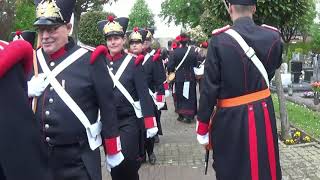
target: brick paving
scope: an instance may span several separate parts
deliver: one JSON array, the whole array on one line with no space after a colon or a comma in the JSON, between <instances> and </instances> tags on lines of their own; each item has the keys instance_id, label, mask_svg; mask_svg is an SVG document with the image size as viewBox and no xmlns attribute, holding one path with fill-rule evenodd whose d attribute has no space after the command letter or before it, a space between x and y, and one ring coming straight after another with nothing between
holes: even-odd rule
<instances>
[{"instance_id":1,"label":"brick paving","mask_svg":"<svg viewBox=\"0 0 320 180\"><path fill-rule=\"evenodd\" d=\"M197 143L195 135L195 123L187 124L176 121L177 116L173 110L173 105L171 100L169 97L168 102L170 110L163 112L162 121L164 136L160 136L160 143L155 146L155 153L157 157L157 164L153 166L146 163L141 168L139 172L140 176L140 180L215 180L214 171L212 170L211 163L209 163L208 171L208 175L204 176L204 156L205 152L203 148ZM280 142L279 141L280 152L280 156L283 174L283 180L320 180L320 145L316 143L312 143L305 145L294 145L288 146ZM103 167L103 174L104 180L111 180L109 173L105 171L105 167Z\"/></svg>"}]
</instances>

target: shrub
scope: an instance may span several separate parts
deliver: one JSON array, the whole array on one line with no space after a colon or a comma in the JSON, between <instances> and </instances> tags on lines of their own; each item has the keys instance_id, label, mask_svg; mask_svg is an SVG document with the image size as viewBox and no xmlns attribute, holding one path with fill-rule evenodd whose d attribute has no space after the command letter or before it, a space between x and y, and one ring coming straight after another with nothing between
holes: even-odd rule
<instances>
[{"instance_id":1,"label":"shrub","mask_svg":"<svg viewBox=\"0 0 320 180\"><path fill-rule=\"evenodd\" d=\"M105 44L105 42L104 35L100 32L99 32L97 24L100 21L106 19L108 15L113 15L112 13L102 12L92 11L86 13L81 16L81 19L79 23L79 34L78 34L80 42L81 42L87 45L95 47L101 44Z\"/></svg>"}]
</instances>

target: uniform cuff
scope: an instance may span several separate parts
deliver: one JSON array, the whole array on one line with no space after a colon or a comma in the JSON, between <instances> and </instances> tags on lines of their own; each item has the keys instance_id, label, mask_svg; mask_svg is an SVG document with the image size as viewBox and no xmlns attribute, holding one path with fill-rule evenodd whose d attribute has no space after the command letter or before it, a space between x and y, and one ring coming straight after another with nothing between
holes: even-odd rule
<instances>
[{"instance_id":1,"label":"uniform cuff","mask_svg":"<svg viewBox=\"0 0 320 180\"><path fill-rule=\"evenodd\" d=\"M159 102L164 102L164 95L157 95L156 97L156 101Z\"/></svg>"},{"instance_id":2,"label":"uniform cuff","mask_svg":"<svg viewBox=\"0 0 320 180\"><path fill-rule=\"evenodd\" d=\"M202 136L207 134L208 132L209 125L200 121L199 120L198 118L197 123L197 129L196 127L197 134L202 135Z\"/></svg>"},{"instance_id":3,"label":"uniform cuff","mask_svg":"<svg viewBox=\"0 0 320 180\"><path fill-rule=\"evenodd\" d=\"M106 139L104 141L106 152L107 155L112 155L116 154L121 151L121 145L120 136L117 137Z\"/></svg>"},{"instance_id":4,"label":"uniform cuff","mask_svg":"<svg viewBox=\"0 0 320 180\"><path fill-rule=\"evenodd\" d=\"M144 120L145 128L148 129L155 127L157 127L157 125L156 118L154 117L148 117L144 118Z\"/></svg>"}]
</instances>

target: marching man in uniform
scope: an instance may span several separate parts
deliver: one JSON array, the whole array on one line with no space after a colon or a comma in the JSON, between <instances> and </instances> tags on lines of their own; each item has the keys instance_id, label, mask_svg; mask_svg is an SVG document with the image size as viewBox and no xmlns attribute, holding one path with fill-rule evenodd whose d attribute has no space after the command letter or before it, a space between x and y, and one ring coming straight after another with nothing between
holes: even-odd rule
<instances>
[{"instance_id":1,"label":"marching man in uniform","mask_svg":"<svg viewBox=\"0 0 320 180\"><path fill-rule=\"evenodd\" d=\"M37 13L34 25L39 33L41 46L36 52L39 72L39 75L34 75L28 83L28 93L29 97L37 97L36 118L41 127L41 137L46 143L46 148L49 159L49 166L55 180L102 180L101 167L101 162L99 146L103 144L105 148L107 167L114 167L120 164L124 158L121 151L119 132L119 126L114 105L113 82L104 67L105 58L102 56L96 59L96 61L90 64L90 57L91 53L87 50L76 45L72 38L67 36L71 30L72 26L69 21L75 4L75 0L44 0L35 2L37 6L36 13ZM98 111L100 111L100 117L98 120Z\"/></svg>"},{"instance_id":2,"label":"marching man in uniform","mask_svg":"<svg viewBox=\"0 0 320 180\"><path fill-rule=\"evenodd\" d=\"M275 74L276 69L280 67L282 52L282 44L280 34L276 28L264 25L259 26L254 23L252 17L256 10L256 0L229 0L228 9L231 18L233 22L233 26L228 26L213 31L213 36L210 41L208 49L207 59L205 63L204 79L202 90L200 94L197 128L197 138L200 144L205 145L211 143L213 150L214 167L217 179L222 180L282 180L279 156L278 140L275 114L269 88L269 82ZM213 116L211 122L212 126L209 132L209 123L211 114ZM212 114L214 108L216 108L215 114Z\"/></svg>"},{"instance_id":3,"label":"marching man in uniform","mask_svg":"<svg viewBox=\"0 0 320 180\"><path fill-rule=\"evenodd\" d=\"M173 81L172 75L175 74L174 82L173 86L172 91L174 95L174 99L176 100L176 111L179 115L177 121L183 121L187 123L191 123L194 119L194 117L197 111L196 83L196 81L193 67L196 67L198 54L192 46L188 46L189 38L184 32L175 39L181 44L181 47L176 48L171 54L169 58L168 66L167 67L169 75L168 77L169 81Z\"/></svg>"},{"instance_id":4,"label":"marching man in uniform","mask_svg":"<svg viewBox=\"0 0 320 180\"><path fill-rule=\"evenodd\" d=\"M28 180L51 180L48 174L46 155L44 149L44 144L41 140L39 129L39 125L35 119L32 112L27 95L27 87L26 74L32 69L33 51L31 46L27 41L19 40L9 43L0 40L0 123L0 140L1 144L0 149L0 180L19 180L23 179Z\"/></svg>"}]
</instances>

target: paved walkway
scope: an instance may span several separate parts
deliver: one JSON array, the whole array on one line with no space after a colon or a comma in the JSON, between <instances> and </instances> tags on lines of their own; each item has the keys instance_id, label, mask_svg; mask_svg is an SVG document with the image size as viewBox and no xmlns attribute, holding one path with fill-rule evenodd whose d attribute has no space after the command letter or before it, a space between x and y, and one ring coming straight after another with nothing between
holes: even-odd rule
<instances>
[{"instance_id":1,"label":"paved walkway","mask_svg":"<svg viewBox=\"0 0 320 180\"><path fill-rule=\"evenodd\" d=\"M164 136L160 136L160 144L155 145L155 150L158 160L155 166L144 164L139 171L140 175L140 180L215 180L214 171L213 171L210 163L208 170L208 175L204 176L204 157L205 151L197 142L195 136L195 123L191 124L187 124L176 121L177 116L173 111L173 105L171 99L168 99L168 103L170 110L163 112L162 119L162 123L164 132ZM280 142L280 155L283 172L283 180L320 180L320 144L299 145L287 146ZM104 180L111 180L109 173L106 172L103 166L103 172Z\"/></svg>"}]
</instances>

